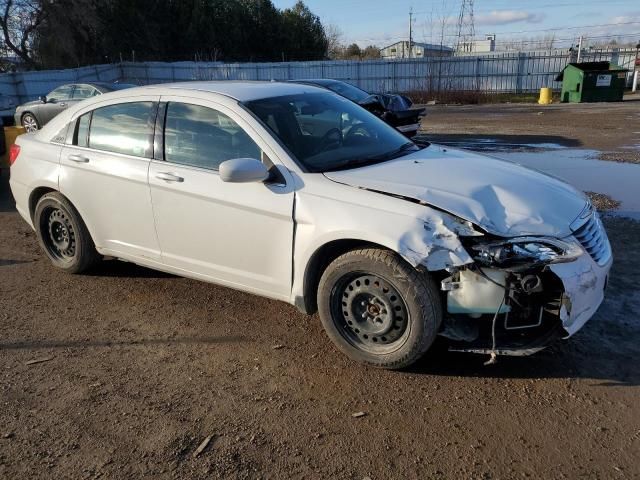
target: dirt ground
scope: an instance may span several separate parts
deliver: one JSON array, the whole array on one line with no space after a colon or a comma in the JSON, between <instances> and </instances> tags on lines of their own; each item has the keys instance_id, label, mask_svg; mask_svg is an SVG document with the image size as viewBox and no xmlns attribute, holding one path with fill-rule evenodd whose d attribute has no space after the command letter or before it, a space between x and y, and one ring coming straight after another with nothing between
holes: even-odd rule
<instances>
[{"instance_id":1,"label":"dirt ground","mask_svg":"<svg viewBox=\"0 0 640 480\"><path fill-rule=\"evenodd\" d=\"M538 144L553 143L567 147L592 149L602 151L600 159L640 163L640 93L621 103L587 104L555 104L544 106L533 104L496 104L461 106L439 105L427 107L427 115L423 120L420 134L437 143L455 143L464 146L465 142L479 143L489 140L496 140L500 143L511 143Z\"/></svg>"},{"instance_id":2,"label":"dirt ground","mask_svg":"<svg viewBox=\"0 0 640 480\"><path fill-rule=\"evenodd\" d=\"M410 372L390 372L367 368L350 361L335 350L323 332L317 316L305 317L292 306L212 285L160 273L112 260L85 276L69 276L55 270L39 251L35 236L15 212L4 173L0 187L0 479L39 478L315 478L378 479L471 478L640 478L640 293L640 223L619 218L605 219L616 257L606 300L597 315L573 338L528 358L500 358L496 365L484 366L484 356L449 353L441 342ZM521 142L538 135L538 142L559 141L614 152L638 138L617 129L627 115L637 119L640 103L634 104L563 109L532 106L435 107L424 123L429 132L459 135L458 140L498 132ZM198 456L193 454L207 436L212 439Z\"/></svg>"}]
</instances>

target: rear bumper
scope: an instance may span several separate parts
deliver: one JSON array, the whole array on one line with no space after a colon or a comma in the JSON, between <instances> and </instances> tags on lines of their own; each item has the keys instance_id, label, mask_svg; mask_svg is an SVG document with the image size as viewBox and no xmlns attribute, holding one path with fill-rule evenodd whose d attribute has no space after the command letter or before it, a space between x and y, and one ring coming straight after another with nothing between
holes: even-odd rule
<instances>
[{"instance_id":1,"label":"rear bumper","mask_svg":"<svg viewBox=\"0 0 640 480\"><path fill-rule=\"evenodd\" d=\"M398 126L397 125L396 129L401 132L404 133L418 130L420 125L418 122L414 124Z\"/></svg>"},{"instance_id":2,"label":"rear bumper","mask_svg":"<svg viewBox=\"0 0 640 480\"><path fill-rule=\"evenodd\" d=\"M4 119L14 118L15 111L15 107L11 108L5 109L0 109L0 116L3 120ZM4 126L11 126L7 123L4 123Z\"/></svg>"},{"instance_id":3,"label":"rear bumper","mask_svg":"<svg viewBox=\"0 0 640 480\"><path fill-rule=\"evenodd\" d=\"M412 137L417 134L418 129L419 130L420 125L421 124L417 123L416 124L397 126L395 128L406 136L408 137Z\"/></svg>"},{"instance_id":4,"label":"rear bumper","mask_svg":"<svg viewBox=\"0 0 640 480\"><path fill-rule=\"evenodd\" d=\"M30 214L28 206L29 204L29 190L26 185L19 182L12 178L10 178L9 183L11 191L16 203L16 209L21 216L29 225L33 230L34 226Z\"/></svg>"}]
</instances>

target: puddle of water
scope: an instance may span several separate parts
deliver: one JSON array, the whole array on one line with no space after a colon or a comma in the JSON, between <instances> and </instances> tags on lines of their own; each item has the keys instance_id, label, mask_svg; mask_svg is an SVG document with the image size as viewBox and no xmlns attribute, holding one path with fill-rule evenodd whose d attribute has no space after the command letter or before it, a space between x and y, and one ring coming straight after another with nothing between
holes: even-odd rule
<instances>
[{"instance_id":1,"label":"puddle of water","mask_svg":"<svg viewBox=\"0 0 640 480\"><path fill-rule=\"evenodd\" d=\"M505 142L495 139L472 139L457 141L437 141L436 143L453 147L483 152L535 152L553 150L564 149L565 147L559 144L553 143L511 143Z\"/></svg>"},{"instance_id":2,"label":"puddle of water","mask_svg":"<svg viewBox=\"0 0 640 480\"><path fill-rule=\"evenodd\" d=\"M437 142L441 144L480 152L536 169L564 180L580 190L605 194L621 202L621 207L611 213L640 220L640 164L605 161L596 159L600 151L568 148L556 143L533 143L527 144L502 142L498 139L489 139L469 138L461 141ZM639 144L622 148L635 149L640 148Z\"/></svg>"},{"instance_id":3,"label":"puddle of water","mask_svg":"<svg viewBox=\"0 0 640 480\"><path fill-rule=\"evenodd\" d=\"M622 202L620 208L612 213L640 220L640 164L624 163L597 160L598 151L578 149L564 149L560 150L537 152L510 152L496 151L493 156L539 170L562 179L583 191L591 191L608 195L614 199Z\"/></svg>"}]
</instances>

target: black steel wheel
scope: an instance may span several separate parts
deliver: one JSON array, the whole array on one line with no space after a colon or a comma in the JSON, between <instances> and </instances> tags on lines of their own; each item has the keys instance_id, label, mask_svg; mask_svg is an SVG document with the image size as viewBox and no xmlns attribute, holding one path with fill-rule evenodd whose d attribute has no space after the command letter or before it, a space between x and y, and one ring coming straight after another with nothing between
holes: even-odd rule
<instances>
[{"instance_id":1,"label":"black steel wheel","mask_svg":"<svg viewBox=\"0 0 640 480\"><path fill-rule=\"evenodd\" d=\"M59 208L47 207L43 213L42 220L47 222L47 237L44 242L49 254L63 261L71 261L75 255L75 248L76 244L74 226L63 210Z\"/></svg>"},{"instance_id":2,"label":"black steel wheel","mask_svg":"<svg viewBox=\"0 0 640 480\"><path fill-rule=\"evenodd\" d=\"M92 239L80 215L70 202L58 192L52 192L45 195L38 201L34 214L34 222L39 242L45 253L54 265L70 273L79 273L89 268L102 258L96 250Z\"/></svg>"},{"instance_id":3,"label":"black steel wheel","mask_svg":"<svg viewBox=\"0 0 640 480\"><path fill-rule=\"evenodd\" d=\"M331 294L331 304L332 318L337 330L342 333L345 339L354 346L375 354L389 353L401 347L402 342L406 340L409 326L409 314L405 303L398 291L394 288L390 282L378 275L365 272L353 272L342 277L336 284Z\"/></svg>"},{"instance_id":4,"label":"black steel wheel","mask_svg":"<svg viewBox=\"0 0 640 480\"><path fill-rule=\"evenodd\" d=\"M323 272L318 289L318 308L325 331L338 348L352 358L371 365L392 369L404 368L419 359L433 343L441 322L442 316L439 294L434 282L426 273L418 271L393 252L374 248L350 251L338 257Z\"/></svg>"}]
</instances>

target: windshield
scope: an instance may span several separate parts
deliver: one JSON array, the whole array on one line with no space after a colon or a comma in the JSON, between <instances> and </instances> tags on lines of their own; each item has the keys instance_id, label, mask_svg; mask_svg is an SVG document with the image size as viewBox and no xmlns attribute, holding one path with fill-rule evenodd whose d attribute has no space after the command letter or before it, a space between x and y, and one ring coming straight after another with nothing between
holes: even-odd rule
<instances>
[{"instance_id":1,"label":"windshield","mask_svg":"<svg viewBox=\"0 0 640 480\"><path fill-rule=\"evenodd\" d=\"M354 102L359 103L368 98L370 94L350 84L341 82L331 82L326 85L326 89L327 88L345 97Z\"/></svg>"},{"instance_id":2,"label":"windshield","mask_svg":"<svg viewBox=\"0 0 640 480\"><path fill-rule=\"evenodd\" d=\"M274 97L247 102L245 106L260 119L289 150L306 169L312 172L321 172L352 168L385 161L404 155L419 148L400 133L375 116L356 104L342 97L329 93L320 92Z\"/></svg>"}]
</instances>

